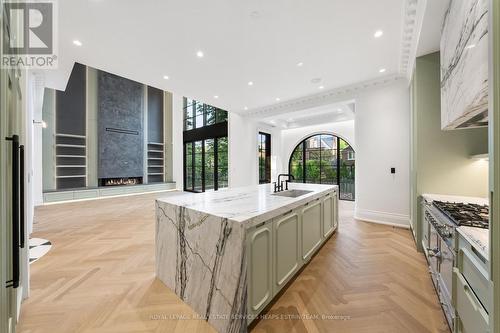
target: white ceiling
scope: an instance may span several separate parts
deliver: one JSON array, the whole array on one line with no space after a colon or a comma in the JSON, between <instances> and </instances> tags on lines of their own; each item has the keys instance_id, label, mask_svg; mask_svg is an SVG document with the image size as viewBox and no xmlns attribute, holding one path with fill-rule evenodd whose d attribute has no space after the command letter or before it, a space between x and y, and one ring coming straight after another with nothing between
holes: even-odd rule
<instances>
[{"instance_id":1,"label":"white ceiling","mask_svg":"<svg viewBox=\"0 0 500 333\"><path fill-rule=\"evenodd\" d=\"M449 6L450 0L428 0L423 19L422 27L418 44L416 55L420 56L439 51L440 47L440 41L442 25L444 20L445 13Z\"/></svg>"},{"instance_id":2,"label":"white ceiling","mask_svg":"<svg viewBox=\"0 0 500 333\"><path fill-rule=\"evenodd\" d=\"M182 95L192 97L231 111L243 111L246 106L249 110L277 103L276 97L283 101L318 93L321 85L327 90L388 75L398 74L400 66L403 22L405 0L272 0L244 1L240 0L184 1L162 0L67 0L59 2L59 70L47 73L46 83L53 88L64 89L71 66L76 61ZM374 32L380 28L384 33L382 37L374 38ZM76 38L84 44L80 47L72 44ZM201 49L205 56L200 59L195 55ZM319 83L310 83L313 78L322 78ZM379 73L379 68L386 68L386 73ZM170 79L164 80L163 75L168 75ZM250 80L254 86L247 85Z\"/></svg>"},{"instance_id":3,"label":"white ceiling","mask_svg":"<svg viewBox=\"0 0 500 333\"><path fill-rule=\"evenodd\" d=\"M336 122L354 120L355 116L355 105L354 101L347 101L336 103L323 105L318 107L310 108L304 110L271 116L264 118L260 118L261 122L269 126L276 127L280 129L288 129Z\"/></svg>"}]
</instances>

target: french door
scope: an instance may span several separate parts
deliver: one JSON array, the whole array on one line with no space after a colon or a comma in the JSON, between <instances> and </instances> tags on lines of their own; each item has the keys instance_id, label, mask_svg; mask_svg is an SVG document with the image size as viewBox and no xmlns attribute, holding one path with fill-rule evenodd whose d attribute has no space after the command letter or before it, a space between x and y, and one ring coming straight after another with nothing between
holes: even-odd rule
<instances>
[{"instance_id":1,"label":"french door","mask_svg":"<svg viewBox=\"0 0 500 333\"><path fill-rule=\"evenodd\" d=\"M184 143L184 191L203 192L207 190L217 190L221 188L227 187L227 137L222 137L218 138L212 138Z\"/></svg>"}]
</instances>

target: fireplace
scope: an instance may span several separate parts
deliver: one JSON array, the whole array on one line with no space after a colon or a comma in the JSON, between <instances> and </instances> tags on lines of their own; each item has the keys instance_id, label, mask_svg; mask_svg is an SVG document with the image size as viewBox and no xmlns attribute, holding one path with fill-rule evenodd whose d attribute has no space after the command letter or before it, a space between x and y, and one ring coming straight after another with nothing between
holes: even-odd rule
<instances>
[{"instance_id":1,"label":"fireplace","mask_svg":"<svg viewBox=\"0 0 500 333\"><path fill-rule=\"evenodd\" d=\"M118 186L135 185L142 184L142 177L124 177L120 178L103 178L99 179L100 186Z\"/></svg>"}]
</instances>

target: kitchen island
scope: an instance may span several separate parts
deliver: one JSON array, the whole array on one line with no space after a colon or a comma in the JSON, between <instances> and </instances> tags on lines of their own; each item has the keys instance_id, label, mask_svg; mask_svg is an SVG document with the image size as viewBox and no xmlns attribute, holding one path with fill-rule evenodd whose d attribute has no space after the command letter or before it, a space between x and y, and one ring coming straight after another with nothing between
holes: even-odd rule
<instances>
[{"instance_id":1,"label":"kitchen island","mask_svg":"<svg viewBox=\"0 0 500 333\"><path fill-rule=\"evenodd\" d=\"M338 186L292 183L288 191L274 193L271 184L229 189L214 192L196 193L184 193L156 200L156 276L197 312L200 318L207 320L218 332L246 332L247 327L312 256L336 229L338 222Z\"/></svg>"}]
</instances>

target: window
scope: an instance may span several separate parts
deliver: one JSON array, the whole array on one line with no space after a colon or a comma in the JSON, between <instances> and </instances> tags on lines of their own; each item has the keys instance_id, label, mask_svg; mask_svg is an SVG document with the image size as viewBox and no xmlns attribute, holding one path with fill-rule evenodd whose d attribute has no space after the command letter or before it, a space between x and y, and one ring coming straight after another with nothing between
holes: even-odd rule
<instances>
[{"instance_id":1,"label":"window","mask_svg":"<svg viewBox=\"0 0 500 333\"><path fill-rule=\"evenodd\" d=\"M354 184L355 166L355 153L351 146L344 140L334 135L328 134L319 134L310 137L299 143L293 151L289 161L289 173L294 176L296 182L326 184L334 184L339 185L340 193L340 199L347 200L355 200Z\"/></svg>"},{"instance_id":2,"label":"window","mask_svg":"<svg viewBox=\"0 0 500 333\"><path fill-rule=\"evenodd\" d=\"M263 132L258 132L258 142L259 176L259 183L262 184L271 182L271 135Z\"/></svg>"},{"instance_id":3,"label":"window","mask_svg":"<svg viewBox=\"0 0 500 333\"><path fill-rule=\"evenodd\" d=\"M227 112L191 99L184 98L184 191L203 192L206 190L217 190L228 186Z\"/></svg>"},{"instance_id":4,"label":"window","mask_svg":"<svg viewBox=\"0 0 500 333\"><path fill-rule=\"evenodd\" d=\"M210 105L202 103L192 99L184 98L184 131L190 131L188 130L198 129L207 126L213 125L219 123L227 122L227 112Z\"/></svg>"}]
</instances>

